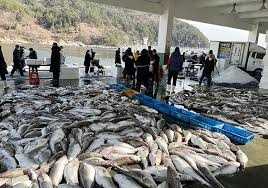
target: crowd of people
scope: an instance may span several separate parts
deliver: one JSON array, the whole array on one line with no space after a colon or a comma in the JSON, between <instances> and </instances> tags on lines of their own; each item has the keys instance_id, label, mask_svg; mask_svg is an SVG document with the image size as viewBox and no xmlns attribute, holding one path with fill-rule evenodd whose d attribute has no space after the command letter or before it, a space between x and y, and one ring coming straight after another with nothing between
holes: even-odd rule
<instances>
[{"instance_id":1,"label":"crowd of people","mask_svg":"<svg viewBox=\"0 0 268 188\"><path fill-rule=\"evenodd\" d=\"M172 93L174 92L176 87L178 76L183 70L183 64L185 60L185 56L181 52L179 47L176 47L174 52L171 54L167 63L163 65L160 64L160 57L155 49L152 49L150 45L148 49L144 49L133 53L131 48L129 48L123 53L121 58L121 48L118 49L115 54L115 65L121 65L122 61L124 62L123 79L134 89L140 92L142 91L149 96L156 98L158 95L165 96L165 92ZM51 60L50 71L53 75L52 85L55 87L59 87L60 70L61 64L64 64L65 58L62 52L63 47L58 45L57 43L53 43L51 50ZM25 59L38 59L37 53L33 48L29 48L29 55L25 57L24 47L22 46L16 45L13 54L13 67L10 75L12 78L16 70L22 76L24 76ZM202 59L202 66L203 72L199 84L201 85L205 77L207 79L209 88L211 86L212 76L211 76L217 61L211 49L208 55L203 54L200 58L200 62ZM98 66L94 60L96 53L92 49L86 51L84 62L86 76L90 72L94 72L91 67ZM8 74L7 66L0 45L0 72L1 78L4 82L5 89L7 87L6 78L6 74ZM32 70L37 72L38 66L32 66Z\"/></svg>"},{"instance_id":2,"label":"crowd of people","mask_svg":"<svg viewBox=\"0 0 268 188\"><path fill-rule=\"evenodd\" d=\"M178 76L183 70L183 64L185 61L185 53L182 54L179 47L176 47L174 52L170 56L167 63L163 65L160 64L160 58L156 50L151 48L149 45L148 49L143 49L141 52L137 51L133 53L131 48L128 48L124 53L123 51L121 59L121 51L120 47L116 52L115 57L115 63L117 66L124 62L123 78L126 82L126 83L131 85L133 89L137 90L139 92L143 91L141 86L144 86L145 95L146 94L152 97L156 98L158 94L162 98L171 93L174 93L177 84ZM210 50L208 55L203 54L203 55L200 59L202 62L202 66L203 72L199 84L201 85L205 77L208 81L208 85L210 88L211 84L212 72L213 72L217 61L214 55L212 50ZM167 93L163 92L167 90Z\"/></svg>"}]
</instances>

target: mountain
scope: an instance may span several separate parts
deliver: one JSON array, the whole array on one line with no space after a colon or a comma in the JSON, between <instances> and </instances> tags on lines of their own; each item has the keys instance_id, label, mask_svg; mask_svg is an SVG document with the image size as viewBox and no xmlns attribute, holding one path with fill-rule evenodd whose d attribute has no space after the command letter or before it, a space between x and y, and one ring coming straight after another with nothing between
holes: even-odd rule
<instances>
[{"instance_id":1,"label":"mountain","mask_svg":"<svg viewBox=\"0 0 268 188\"><path fill-rule=\"evenodd\" d=\"M151 14L124 9L111 6L94 3L86 0L0 0L0 40L5 41L11 40L16 41L36 42L45 44L57 41L68 43L80 42L84 44L116 46L125 45L133 45L143 43L144 39L148 38L149 44L154 45L157 43L159 16ZM206 47L208 44L208 39L195 27L182 21L176 19L174 24L173 41L173 46L194 47Z\"/></svg>"}]
</instances>

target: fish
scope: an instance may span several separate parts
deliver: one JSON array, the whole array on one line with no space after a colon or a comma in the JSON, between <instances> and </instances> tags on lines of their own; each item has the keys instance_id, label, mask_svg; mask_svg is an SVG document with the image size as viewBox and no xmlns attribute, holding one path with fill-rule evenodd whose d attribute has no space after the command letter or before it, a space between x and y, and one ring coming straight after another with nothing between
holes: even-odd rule
<instances>
[{"instance_id":1,"label":"fish","mask_svg":"<svg viewBox=\"0 0 268 188\"><path fill-rule=\"evenodd\" d=\"M167 144L169 141L167 135L168 134L166 134L162 131L160 132L160 136Z\"/></svg>"},{"instance_id":2,"label":"fish","mask_svg":"<svg viewBox=\"0 0 268 188\"><path fill-rule=\"evenodd\" d=\"M157 165L159 166L151 166L144 169L144 171L150 174L151 174L152 177L156 180L161 181L159 182L166 180L167 178L167 167L162 165Z\"/></svg>"},{"instance_id":3,"label":"fish","mask_svg":"<svg viewBox=\"0 0 268 188\"><path fill-rule=\"evenodd\" d=\"M136 181L129 177L122 174L115 174L113 177L114 181L118 184L119 188L141 188L143 187L139 185Z\"/></svg>"},{"instance_id":4,"label":"fish","mask_svg":"<svg viewBox=\"0 0 268 188\"><path fill-rule=\"evenodd\" d=\"M231 175L237 173L240 167L240 163L236 162L231 162L227 164L222 166L222 167L215 171L213 173L214 176L225 175Z\"/></svg>"},{"instance_id":5,"label":"fish","mask_svg":"<svg viewBox=\"0 0 268 188\"><path fill-rule=\"evenodd\" d=\"M38 177L39 187L42 188L53 188L53 186L52 182L50 178L47 174L43 173L41 173Z\"/></svg>"},{"instance_id":6,"label":"fish","mask_svg":"<svg viewBox=\"0 0 268 188\"><path fill-rule=\"evenodd\" d=\"M168 142L171 143L174 141L175 135L174 131L170 130L172 129L168 129L167 128L166 133L168 140Z\"/></svg>"},{"instance_id":7,"label":"fish","mask_svg":"<svg viewBox=\"0 0 268 188\"><path fill-rule=\"evenodd\" d=\"M59 143L64 139L65 135L64 131L61 129L59 129L54 132L52 134L49 140L49 145L52 152L53 153L57 152L56 151L55 145L58 143Z\"/></svg>"},{"instance_id":8,"label":"fish","mask_svg":"<svg viewBox=\"0 0 268 188\"><path fill-rule=\"evenodd\" d=\"M63 177L64 171L65 166L68 164L68 160L66 155L64 155L64 156L57 160L50 171L50 172L49 176L52 182L53 186L58 186L60 183Z\"/></svg>"},{"instance_id":9,"label":"fish","mask_svg":"<svg viewBox=\"0 0 268 188\"><path fill-rule=\"evenodd\" d=\"M248 161L248 158L246 154L240 149L236 152L237 160L241 165L241 167L240 165L241 169L245 169L247 165Z\"/></svg>"},{"instance_id":10,"label":"fish","mask_svg":"<svg viewBox=\"0 0 268 188\"><path fill-rule=\"evenodd\" d=\"M149 160L151 165L154 166L160 165L160 164L162 160L162 151L160 150L156 150L158 151L154 151L150 152L149 156Z\"/></svg>"},{"instance_id":11,"label":"fish","mask_svg":"<svg viewBox=\"0 0 268 188\"><path fill-rule=\"evenodd\" d=\"M220 188L224 188L224 187L215 177L204 164L200 163L198 163L197 166L200 171L201 171L210 183L213 186L211 187Z\"/></svg>"},{"instance_id":12,"label":"fish","mask_svg":"<svg viewBox=\"0 0 268 188\"><path fill-rule=\"evenodd\" d=\"M80 153L82 149L79 143L75 141L75 139L71 137L70 139L69 137L69 141L70 143L68 148L67 155L68 159L71 160L75 159Z\"/></svg>"},{"instance_id":13,"label":"fish","mask_svg":"<svg viewBox=\"0 0 268 188\"><path fill-rule=\"evenodd\" d=\"M132 178L139 184L143 187L148 188L157 188L157 185L150 174L145 172L141 170L126 170L118 167L114 167L115 171L118 171L116 172L121 173L131 178Z\"/></svg>"},{"instance_id":14,"label":"fish","mask_svg":"<svg viewBox=\"0 0 268 188\"><path fill-rule=\"evenodd\" d=\"M92 188L94 184L95 180L95 174L96 172L93 166L89 164L82 162L79 167L79 177L81 184L84 188Z\"/></svg>"},{"instance_id":15,"label":"fish","mask_svg":"<svg viewBox=\"0 0 268 188\"><path fill-rule=\"evenodd\" d=\"M169 154L168 147L167 143L165 142L163 138L159 137L156 137L158 138L154 141L156 142L158 146L161 151L166 153Z\"/></svg>"},{"instance_id":16,"label":"fish","mask_svg":"<svg viewBox=\"0 0 268 188\"><path fill-rule=\"evenodd\" d=\"M79 165L80 163L78 159L73 159L72 161L68 161L70 162L65 166L64 171L64 178L67 184L72 185L77 185L79 184L78 173Z\"/></svg>"},{"instance_id":17,"label":"fish","mask_svg":"<svg viewBox=\"0 0 268 188\"><path fill-rule=\"evenodd\" d=\"M207 182L195 172L192 168L186 161L175 155L171 155L171 158L178 172L183 173L181 174L186 174L193 177L194 178L200 182L201 184L209 186L209 183Z\"/></svg>"},{"instance_id":18,"label":"fish","mask_svg":"<svg viewBox=\"0 0 268 188\"><path fill-rule=\"evenodd\" d=\"M96 185L97 183L100 187L107 188L116 188L116 186L113 181L112 177L110 173L106 168L100 167L95 167L95 177Z\"/></svg>"},{"instance_id":19,"label":"fish","mask_svg":"<svg viewBox=\"0 0 268 188\"><path fill-rule=\"evenodd\" d=\"M168 185L166 181L163 182L156 187L158 188L168 188Z\"/></svg>"},{"instance_id":20,"label":"fish","mask_svg":"<svg viewBox=\"0 0 268 188\"><path fill-rule=\"evenodd\" d=\"M190 140L192 136L192 133L188 131L183 131L184 139L184 141L187 145Z\"/></svg>"},{"instance_id":21,"label":"fish","mask_svg":"<svg viewBox=\"0 0 268 188\"><path fill-rule=\"evenodd\" d=\"M181 182L176 178L177 176L177 174L176 169L175 171L172 167L168 166L167 169L167 184L169 188L182 188Z\"/></svg>"},{"instance_id":22,"label":"fish","mask_svg":"<svg viewBox=\"0 0 268 188\"><path fill-rule=\"evenodd\" d=\"M7 171L7 170L16 169L17 165L16 161L15 160L5 149L1 148L0 149L0 173Z\"/></svg>"}]
</instances>

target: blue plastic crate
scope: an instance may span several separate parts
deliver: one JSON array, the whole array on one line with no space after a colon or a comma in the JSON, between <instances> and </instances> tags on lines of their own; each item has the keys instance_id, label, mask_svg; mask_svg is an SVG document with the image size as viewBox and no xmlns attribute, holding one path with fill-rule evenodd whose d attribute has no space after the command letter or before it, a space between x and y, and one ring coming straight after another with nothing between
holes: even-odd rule
<instances>
[{"instance_id":1,"label":"blue plastic crate","mask_svg":"<svg viewBox=\"0 0 268 188\"><path fill-rule=\"evenodd\" d=\"M135 96L135 100L136 98L141 104L149 107L154 109L155 107L154 108L155 103L154 99L153 99L150 97L140 94L139 94Z\"/></svg>"},{"instance_id":2,"label":"blue plastic crate","mask_svg":"<svg viewBox=\"0 0 268 188\"><path fill-rule=\"evenodd\" d=\"M247 130L240 127L237 127L230 124L225 123L223 127L221 128L215 128L213 131L221 133L225 135L230 138L233 142L240 144L246 144L250 142L254 139L254 134L248 131Z\"/></svg>"},{"instance_id":3,"label":"blue plastic crate","mask_svg":"<svg viewBox=\"0 0 268 188\"><path fill-rule=\"evenodd\" d=\"M166 115L170 116L171 114L171 106L170 106L167 104L162 102L156 101L155 102L154 108L160 112L161 113L165 115Z\"/></svg>"},{"instance_id":4,"label":"blue plastic crate","mask_svg":"<svg viewBox=\"0 0 268 188\"><path fill-rule=\"evenodd\" d=\"M196 114L190 112L182 109L179 109L175 107L171 107L171 113L170 117L174 118L175 120L184 122L185 123L189 124L191 119L195 117Z\"/></svg>"},{"instance_id":5,"label":"blue plastic crate","mask_svg":"<svg viewBox=\"0 0 268 188\"><path fill-rule=\"evenodd\" d=\"M202 116L198 114L199 115L197 115L193 118L190 120L190 124L202 128L212 131L216 128L222 128L224 125L224 123L220 121L214 120L214 119L203 116Z\"/></svg>"}]
</instances>

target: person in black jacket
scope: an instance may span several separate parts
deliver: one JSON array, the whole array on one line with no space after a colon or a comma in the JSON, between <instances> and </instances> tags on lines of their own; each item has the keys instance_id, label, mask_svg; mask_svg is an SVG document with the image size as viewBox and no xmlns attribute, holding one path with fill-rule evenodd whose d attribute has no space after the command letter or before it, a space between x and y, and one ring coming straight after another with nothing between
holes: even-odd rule
<instances>
[{"instance_id":1,"label":"person in black jacket","mask_svg":"<svg viewBox=\"0 0 268 188\"><path fill-rule=\"evenodd\" d=\"M53 87L59 87L60 68L61 64L60 54L60 50L61 50L57 43L53 43L51 56L51 59L50 72L54 73L53 74Z\"/></svg>"},{"instance_id":2,"label":"person in black jacket","mask_svg":"<svg viewBox=\"0 0 268 188\"><path fill-rule=\"evenodd\" d=\"M212 86L211 85L212 79L212 72L214 71L217 61L217 60L214 55L212 50L210 50L209 53L209 55L207 56L205 61L201 68L202 70L203 68L203 72L199 82L200 87L202 83L204 78L206 77L207 79L208 87Z\"/></svg>"},{"instance_id":3,"label":"person in black jacket","mask_svg":"<svg viewBox=\"0 0 268 188\"><path fill-rule=\"evenodd\" d=\"M88 75L89 71L90 63L91 65L91 59L92 61L90 50L87 50L86 54L85 55L84 65L85 67L85 74Z\"/></svg>"},{"instance_id":4,"label":"person in black jacket","mask_svg":"<svg viewBox=\"0 0 268 188\"><path fill-rule=\"evenodd\" d=\"M8 88L6 80L6 76L4 75L8 74L7 68L7 64L6 63L3 55L1 45L0 47L0 73L1 79L4 83L4 88L6 89Z\"/></svg>"},{"instance_id":5,"label":"person in black jacket","mask_svg":"<svg viewBox=\"0 0 268 188\"><path fill-rule=\"evenodd\" d=\"M153 80L155 88L153 96L155 98L157 97L158 89L159 89L160 75L160 59L159 55L158 55L156 50L154 49L152 52L153 68Z\"/></svg>"},{"instance_id":6,"label":"person in black jacket","mask_svg":"<svg viewBox=\"0 0 268 188\"><path fill-rule=\"evenodd\" d=\"M135 86L135 71L134 62L135 62L133 53L132 52L131 48L128 48L125 53L123 57L124 58L122 58L125 63L125 67L123 73L125 80L126 78L127 84L131 79L133 82L133 86Z\"/></svg>"},{"instance_id":7,"label":"person in black jacket","mask_svg":"<svg viewBox=\"0 0 268 188\"><path fill-rule=\"evenodd\" d=\"M116 49L115 58L115 64L117 65L121 65L121 56L120 52L121 54L120 49L119 47L117 51Z\"/></svg>"},{"instance_id":8,"label":"person in black jacket","mask_svg":"<svg viewBox=\"0 0 268 188\"><path fill-rule=\"evenodd\" d=\"M37 59L37 55L36 51L32 48L29 48L29 55L26 57L29 59ZM37 71L38 66L33 66L32 69L33 72L35 70L37 73L38 69Z\"/></svg>"},{"instance_id":9,"label":"person in black jacket","mask_svg":"<svg viewBox=\"0 0 268 188\"><path fill-rule=\"evenodd\" d=\"M13 53L13 68L11 72L11 75L10 75L12 78L15 72L16 71L18 70L21 76L24 76L22 68L21 61L20 49L19 45L16 45L14 50Z\"/></svg>"},{"instance_id":10,"label":"person in black jacket","mask_svg":"<svg viewBox=\"0 0 268 188\"><path fill-rule=\"evenodd\" d=\"M142 83L148 90L149 73L150 59L149 55L148 50L144 49L141 52L141 57L140 55L136 63L137 71L137 79L136 90L140 92L141 87Z\"/></svg>"}]
</instances>

